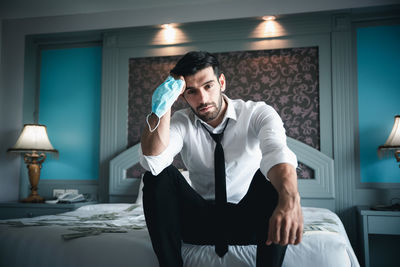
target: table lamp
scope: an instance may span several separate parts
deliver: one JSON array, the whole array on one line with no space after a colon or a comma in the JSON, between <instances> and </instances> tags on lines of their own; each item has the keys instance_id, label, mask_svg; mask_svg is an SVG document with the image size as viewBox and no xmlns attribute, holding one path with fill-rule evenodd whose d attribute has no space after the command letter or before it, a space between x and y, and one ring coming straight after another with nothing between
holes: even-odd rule
<instances>
[{"instance_id":1,"label":"table lamp","mask_svg":"<svg viewBox=\"0 0 400 267\"><path fill-rule=\"evenodd\" d=\"M47 129L45 125L35 124L25 124L18 139L16 143L12 148L8 149L8 152L24 153L24 161L26 164L28 169L29 179L31 187L31 192L29 196L21 201L31 203L40 203L44 202L44 198L39 195L37 191L40 178L40 171L43 163L46 158L46 154L43 152L49 152L58 154L57 150L53 148L52 144L51 144L47 134Z\"/></svg>"},{"instance_id":2,"label":"table lamp","mask_svg":"<svg viewBox=\"0 0 400 267\"><path fill-rule=\"evenodd\" d=\"M384 145L378 147L378 155L381 156L387 154L391 154L393 153L398 163L399 162L400 162L400 115L397 115L393 118L395 119L393 127L391 132L389 136Z\"/></svg>"},{"instance_id":3,"label":"table lamp","mask_svg":"<svg viewBox=\"0 0 400 267\"><path fill-rule=\"evenodd\" d=\"M390 155L390 157L393 153L395 158L396 158L397 162L400 162L400 115L396 115L394 118L394 124L391 132L384 145L378 147L378 154L381 158L384 155ZM378 205L371 208L375 210L395 211L399 211L400 209L400 203L397 203L387 206ZM400 163L399 166L400 168Z\"/></svg>"}]
</instances>

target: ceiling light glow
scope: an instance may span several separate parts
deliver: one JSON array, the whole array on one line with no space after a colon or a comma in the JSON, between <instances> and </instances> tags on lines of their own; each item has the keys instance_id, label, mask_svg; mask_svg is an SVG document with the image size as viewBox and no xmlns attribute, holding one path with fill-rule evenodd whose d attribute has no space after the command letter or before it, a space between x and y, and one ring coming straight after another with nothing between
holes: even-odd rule
<instances>
[{"instance_id":1,"label":"ceiling light glow","mask_svg":"<svg viewBox=\"0 0 400 267\"><path fill-rule=\"evenodd\" d=\"M163 29L164 33L164 38L167 43L173 43L175 40L176 31L174 27L173 28L171 24L164 24L161 26L165 29Z\"/></svg>"},{"instance_id":2,"label":"ceiling light glow","mask_svg":"<svg viewBox=\"0 0 400 267\"><path fill-rule=\"evenodd\" d=\"M274 16L263 16L262 19L268 21L272 21L276 19L276 17Z\"/></svg>"}]
</instances>

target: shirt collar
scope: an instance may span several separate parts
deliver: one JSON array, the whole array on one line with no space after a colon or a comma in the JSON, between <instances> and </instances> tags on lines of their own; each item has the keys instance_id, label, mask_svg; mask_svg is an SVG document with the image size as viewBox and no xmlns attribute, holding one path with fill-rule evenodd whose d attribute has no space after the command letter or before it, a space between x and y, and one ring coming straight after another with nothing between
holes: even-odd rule
<instances>
[{"instance_id":1,"label":"shirt collar","mask_svg":"<svg viewBox=\"0 0 400 267\"><path fill-rule=\"evenodd\" d=\"M228 118L236 121L237 119L237 115L234 104L230 98L229 98L224 94L222 94L223 98L225 99L227 104L227 108L226 112L222 121L215 129L216 129L222 125L224 125L225 122ZM203 121L196 115L195 115L193 111L191 113L190 119L191 117L192 122L196 127L200 127L201 126L200 123L202 123L210 129L212 127L207 124L207 123Z\"/></svg>"}]
</instances>

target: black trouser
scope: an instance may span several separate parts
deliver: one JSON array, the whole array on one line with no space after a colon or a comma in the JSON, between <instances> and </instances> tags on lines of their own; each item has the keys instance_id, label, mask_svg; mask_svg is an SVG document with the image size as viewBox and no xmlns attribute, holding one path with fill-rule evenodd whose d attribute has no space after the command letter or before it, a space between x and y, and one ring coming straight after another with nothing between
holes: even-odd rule
<instances>
[{"instance_id":1,"label":"black trouser","mask_svg":"<svg viewBox=\"0 0 400 267\"><path fill-rule=\"evenodd\" d=\"M176 168L171 165L162 171L157 177L148 172L144 175L143 200L144 212L153 247L161 267L176 267L183 266L181 254L181 241L192 244L207 245L214 245L216 233L215 226L215 204L206 200L195 191ZM259 170L254 175L248 191L242 200L238 204L229 203L225 216L226 233L229 245L257 245L257 267L276 266L281 266L287 247L273 244L268 246L264 243L267 239L269 219L278 202L278 195L275 189Z\"/></svg>"}]
</instances>

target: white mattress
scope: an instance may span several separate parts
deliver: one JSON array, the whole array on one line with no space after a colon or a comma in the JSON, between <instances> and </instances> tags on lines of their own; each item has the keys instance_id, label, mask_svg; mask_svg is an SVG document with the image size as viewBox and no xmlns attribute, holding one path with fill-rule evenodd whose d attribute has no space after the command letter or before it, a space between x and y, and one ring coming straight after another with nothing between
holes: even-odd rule
<instances>
[{"instance_id":1,"label":"white mattress","mask_svg":"<svg viewBox=\"0 0 400 267\"><path fill-rule=\"evenodd\" d=\"M119 266L148 267L159 266L156 257L152 249L150 240L145 224L142 207L134 204L99 204L84 206L72 212L49 216L43 216L34 218L0 221L0 266L48 267L81 266ZM283 266L288 267L297 266L336 266L351 266L355 267L359 265L341 222L337 216L329 210L317 208L303 208L305 224L305 232L302 243L296 246L289 245L285 257ZM255 246L230 246L229 251L224 258L220 258L215 254L213 246L200 246L183 244L182 251L185 266L192 267L206 267L220 266L239 267L255 266ZM63 239L62 235L66 238L73 238L68 240Z\"/></svg>"}]
</instances>

